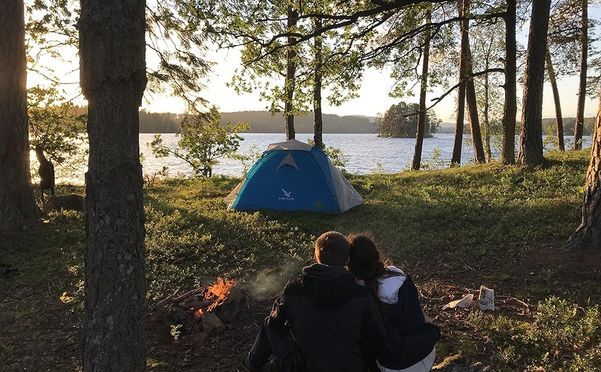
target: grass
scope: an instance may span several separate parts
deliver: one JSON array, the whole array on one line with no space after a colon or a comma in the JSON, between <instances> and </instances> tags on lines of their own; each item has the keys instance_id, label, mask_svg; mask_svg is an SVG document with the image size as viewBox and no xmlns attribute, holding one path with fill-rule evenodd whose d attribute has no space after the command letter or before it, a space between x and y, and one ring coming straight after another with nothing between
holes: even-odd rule
<instances>
[{"instance_id":1,"label":"grass","mask_svg":"<svg viewBox=\"0 0 601 372\"><path fill-rule=\"evenodd\" d=\"M251 277L266 268L299 266L311 258L311 245L316 236L331 228L345 233L370 232L391 260L412 274L420 289L427 312L438 320L445 336L438 347L438 359L443 365L490 366L495 370L535 369L560 370L585 370L601 363L599 305L601 301L601 290L598 285L600 256L599 252L574 252L563 250L562 246L579 222L582 187L588 152L549 153L549 164L546 168L528 169L492 164L422 172L408 172L392 175L351 176L350 180L365 199L365 204L342 215L267 212L243 213L227 211L222 200L238 181L230 178L198 179L172 179L158 182L146 191L146 231L148 299L151 305L179 288L190 288L207 276ZM18 275L0 280L0 362L10 370L21 370L30 363L43 369L79 369L82 305L82 265L85 233L83 215L77 212L52 212L41 225L23 236L6 237L0 241L0 262L18 269ZM482 284L495 289L499 311L484 313L476 309L441 311L443 304L468 292L474 292ZM151 369L168 369L177 363L150 352ZM186 352L179 347L167 344L177 359ZM61 192L84 192L77 188L61 188ZM561 324L561 332L553 332L557 324ZM214 364L209 370L221 370Z\"/></svg>"}]
</instances>

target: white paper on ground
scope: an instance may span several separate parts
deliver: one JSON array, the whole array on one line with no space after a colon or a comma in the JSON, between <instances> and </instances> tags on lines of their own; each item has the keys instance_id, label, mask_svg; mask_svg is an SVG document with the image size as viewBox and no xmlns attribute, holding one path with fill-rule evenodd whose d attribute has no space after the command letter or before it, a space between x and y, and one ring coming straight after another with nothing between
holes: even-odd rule
<instances>
[{"instance_id":1,"label":"white paper on ground","mask_svg":"<svg viewBox=\"0 0 601 372\"><path fill-rule=\"evenodd\" d=\"M461 298L462 299L452 301L447 304L443 306L443 310L448 309L452 309L457 307L460 308L466 308L470 306L472 304L474 296L473 294L468 294Z\"/></svg>"},{"instance_id":2,"label":"white paper on ground","mask_svg":"<svg viewBox=\"0 0 601 372\"><path fill-rule=\"evenodd\" d=\"M494 305L494 290L486 287L482 285L480 288L479 299L480 310L493 310L493 312L495 308Z\"/></svg>"}]
</instances>

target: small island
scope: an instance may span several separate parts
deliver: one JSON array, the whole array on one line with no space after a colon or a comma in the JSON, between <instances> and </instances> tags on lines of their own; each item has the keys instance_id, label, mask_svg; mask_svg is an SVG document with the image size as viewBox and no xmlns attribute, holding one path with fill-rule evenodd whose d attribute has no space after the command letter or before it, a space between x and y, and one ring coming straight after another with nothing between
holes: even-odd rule
<instances>
[{"instance_id":1,"label":"small island","mask_svg":"<svg viewBox=\"0 0 601 372\"><path fill-rule=\"evenodd\" d=\"M376 117L376 124L378 128L378 136L388 138L416 138L417 128L417 114L419 111L419 105L416 103L399 102L398 104L391 105L384 115ZM424 138L431 138L440 126L441 120L437 118L434 112L429 111L426 116L426 125L424 133Z\"/></svg>"}]
</instances>

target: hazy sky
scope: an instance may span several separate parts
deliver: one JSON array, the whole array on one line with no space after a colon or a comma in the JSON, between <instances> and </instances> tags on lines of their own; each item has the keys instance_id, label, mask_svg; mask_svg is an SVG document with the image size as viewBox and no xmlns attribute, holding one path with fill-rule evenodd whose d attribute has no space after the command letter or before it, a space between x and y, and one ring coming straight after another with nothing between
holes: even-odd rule
<instances>
[{"instance_id":1,"label":"hazy sky","mask_svg":"<svg viewBox=\"0 0 601 372\"><path fill-rule=\"evenodd\" d=\"M258 93L238 95L225 84L230 81L239 62L239 50L224 50L210 53L208 58L216 63L212 72L207 77L207 89L201 94L213 104L217 105L223 112L253 110L265 110L268 104L260 101ZM388 69L379 70L369 69L364 72L364 78L358 98L347 102L338 107L330 106L324 98L324 112L342 115L364 115L373 116L385 112L388 107L400 100L387 96L393 83ZM563 113L566 117L575 116L577 97L578 76L560 80L559 85ZM144 101L144 108L157 112L172 112L181 113L186 109L183 101L177 98L163 95L156 95ZM439 118L445 121L453 121L455 113L455 94L450 94L440 103L434 109ZM76 69L77 57L68 58L73 64L65 63L57 69L62 81L69 82L77 82L78 72L69 72ZM544 117L554 117L554 106L552 94L549 84L545 84L543 112ZM599 102L587 98L585 116L595 116ZM601 8L597 6L590 9L589 14L591 18L601 19ZM65 88L70 96L77 96L79 92L77 85L66 85ZM43 80L34 73L30 73L28 86L38 84ZM527 24L519 34L518 38L522 44L526 45L527 29ZM439 90L428 94L429 99L436 97L443 91ZM418 101L417 97L407 97L405 101L414 102ZM521 96L521 86L518 86L518 96Z\"/></svg>"}]
</instances>

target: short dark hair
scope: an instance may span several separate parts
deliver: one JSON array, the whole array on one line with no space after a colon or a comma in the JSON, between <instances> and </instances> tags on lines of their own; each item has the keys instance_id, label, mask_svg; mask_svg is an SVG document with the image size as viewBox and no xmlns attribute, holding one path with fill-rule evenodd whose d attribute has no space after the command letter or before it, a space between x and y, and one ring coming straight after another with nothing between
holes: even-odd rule
<instances>
[{"instance_id":1,"label":"short dark hair","mask_svg":"<svg viewBox=\"0 0 601 372\"><path fill-rule=\"evenodd\" d=\"M337 266L344 266L348 261L351 248L350 243L344 235L335 231L328 231L320 236L315 242L314 249L315 258L318 263Z\"/></svg>"}]
</instances>

